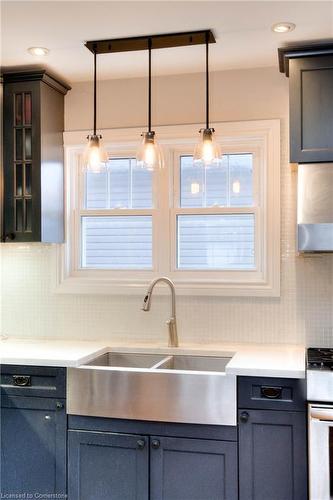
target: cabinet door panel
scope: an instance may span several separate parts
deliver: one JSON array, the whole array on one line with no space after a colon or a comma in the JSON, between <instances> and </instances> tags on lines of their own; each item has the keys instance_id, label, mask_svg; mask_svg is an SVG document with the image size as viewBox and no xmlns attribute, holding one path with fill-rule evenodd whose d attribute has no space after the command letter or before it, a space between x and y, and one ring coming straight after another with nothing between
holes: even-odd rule
<instances>
[{"instance_id":1,"label":"cabinet door panel","mask_svg":"<svg viewBox=\"0 0 333 500\"><path fill-rule=\"evenodd\" d=\"M307 500L307 460L306 437L306 415L301 412L292 412L260 410L239 410L241 414L245 412L249 416L247 421L240 421L239 430L239 476L240 500Z\"/></svg>"},{"instance_id":2,"label":"cabinet door panel","mask_svg":"<svg viewBox=\"0 0 333 500\"><path fill-rule=\"evenodd\" d=\"M328 162L333 161L333 111L332 107L333 93L333 56L322 56L318 57L298 58L290 60L290 160L297 163L318 162Z\"/></svg>"},{"instance_id":3,"label":"cabinet door panel","mask_svg":"<svg viewBox=\"0 0 333 500\"><path fill-rule=\"evenodd\" d=\"M40 83L35 81L4 84L4 216L5 236L12 238L16 241L41 241L40 215L41 211L40 188L41 181L40 176L41 150L40 121ZM27 165L30 175L28 190L24 190L24 174L20 183L18 186L17 165L22 165L24 173ZM27 223L30 217L31 223ZM24 109L22 107L25 100Z\"/></svg>"},{"instance_id":4,"label":"cabinet door panel","mask_svg":"<svg viewBox=\"0 0 333 500\"><path fill-rule=\"evenodd\" d=\"M66 490L66 415L64 407L64 401L44 398L12 397L2 397L1 404L1 464L0 489L2 495L15 494L31 495L42 494L65 494ZM62 405L62 408L57 408L57 403Z\"/></svg>"},{"instance_id":5,"label":"cabinet door panel","mask_svg":"<svg viewBox=\"0 0 333 500\"><path fill-rule=\"evenodd\" d=\"M151 500L237 500L237 444L232 442L160 437L151 437Z\"/></svg>"},{"instance_id":6,"label":"cabinet door panel","mask_svg":"<svg viewBox=\"0 0 333 500\"><path fill-rule=\"evenodd\" d=\"M69 464L68 475L70 500L148 500L148 439L143 436L96 432L74 431L68 431L68 438L69 452L68 456Z\"/></svg>"}]
</instances>

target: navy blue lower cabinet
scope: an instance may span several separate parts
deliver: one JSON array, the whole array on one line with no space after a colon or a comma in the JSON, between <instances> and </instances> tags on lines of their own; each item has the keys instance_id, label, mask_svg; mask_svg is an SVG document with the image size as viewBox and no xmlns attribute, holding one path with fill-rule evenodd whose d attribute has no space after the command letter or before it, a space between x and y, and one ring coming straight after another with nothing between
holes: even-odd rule
<instances>
[{"instance_id":1,"label":"navy blue lower cabinet","mask_svg":"<svg viewBox=\"0 0 333 500\"><path fill-rule=\"evenodd\" d=\"M99 432L69 430L68 435L68 488L69 500L147 500L149 495L149 440L146 436Z\"/></svg>"},{"instance_id":2,"label":"navy blue lower cabinet","mask_svg":"<svg viewBox=\"0 0 333 500\"><path fill-rule=\"evenodd\" d=\"M239 409L239 500L307 500L307 459L306 414L301 412Z\"/></svg>"},{"instance_id":3,"label":"navy blue lower cabinet","mask_svg":"<svg viewBox=\"0 0 333 500\"><path fill-rule=\"evenodd\" d=\"M66 425L67 419L65 409L65 401L50 398L15 396L9 396L2 394L1 399L1 467L0 484L1 498L19 498L18 494L25 498L37 498L37 495L60 495L56 498L65 498L66 492Z\"/></svg>"},{"instance_id":4,"label":"navy blue lower cabinet","mask_svg":"<svg viewBox=\"0 0 333 500\"><path fill-rule=\"evenodd\" d=\"M150 437L150 482L151 500L238 500L237 446L235 442L195 439L163 437Z\"/></svg>"},{"instance_id":5,"label":"navy blue lower cabinet","mask_svg":"<svg viewBox=\"0 0 333 500\"><path fill-rule=\"evenodd\" d=\"M109 432L69 430L68 435L69 452L68 457L68 488L69 500L238 500L237 443L232 441L221 441L173 437L125 434Z\"/></svg>"}]
</instances>

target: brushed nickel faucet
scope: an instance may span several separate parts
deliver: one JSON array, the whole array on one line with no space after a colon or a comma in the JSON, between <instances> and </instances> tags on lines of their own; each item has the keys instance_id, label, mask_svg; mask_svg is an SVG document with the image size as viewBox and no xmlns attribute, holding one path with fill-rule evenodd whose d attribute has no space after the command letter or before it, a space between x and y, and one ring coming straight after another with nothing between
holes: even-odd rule
<instances>
[{"instance_id":1,"label":"brushed nickel faucet","mask_svg":"<svg viewBox=\"0 0 333 500\"><path fill-rule=\"evenodd\" d=\"M153 280L150 284L147 290L146 294L144 298L142 310L146 312L150 311L152 293L155 286L158 282L163 282L169 285L171 292L171 316L167 323L169 331L168 347L178 347L178 336L177 332L176 311L176 304L175 287L173 282L169 278L165 277L161 277Z\"/></svg>"}]
</instances>

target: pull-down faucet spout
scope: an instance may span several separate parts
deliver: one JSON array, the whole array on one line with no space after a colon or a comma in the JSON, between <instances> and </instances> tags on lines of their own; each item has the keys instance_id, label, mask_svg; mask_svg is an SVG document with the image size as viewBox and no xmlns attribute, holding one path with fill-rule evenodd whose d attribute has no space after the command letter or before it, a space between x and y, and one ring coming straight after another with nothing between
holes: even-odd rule
<instances>
[{"instance_id":1,"label":"pull-down faucet spout","mask_svg":"<svg viewBox=\"0 0 333 500\"><path fill-rule=\"evenodd\" d=\"M157 278L151 282L147 290L146 294L144 298L142 310L146 312L150 310L151 306L151 302L152 294L154 288L157 283L163 282L169 285L171 292L171 316L167 323L169 330L169 338L168 345L171 347L178 347L178 336L177 332L176 311L176 300L174 283L170 279L166 277Z\"/></svg>"}]
</instances>

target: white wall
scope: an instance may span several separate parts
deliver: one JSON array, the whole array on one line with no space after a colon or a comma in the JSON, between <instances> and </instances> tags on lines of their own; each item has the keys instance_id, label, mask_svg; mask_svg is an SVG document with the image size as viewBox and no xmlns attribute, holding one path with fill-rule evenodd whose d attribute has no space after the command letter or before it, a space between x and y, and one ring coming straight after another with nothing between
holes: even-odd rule
<instances>
[{"instance_id":1,"label":"white wall","mask_svg":"<svg viewBox=\"0 0 333 500\"><path fill-rule=\"evenodd\" d=\"M305 343L312 345L333 346L333 255L298 257L295 251L296 174L288 163L288 81L275 67L249 70L220 72L212 75L212 120L221 121L280 118L282 127L281 142L282 224L281 255L282 261L281 298L178 297L178 309L180 342L248 341L253 342ZM55 250L53 246L31 245L2 245L2 333L15 336L46 336L66 338L148 341L166 341L167 334L164 322L169 313L168 297L154 297L152 309L148 314L141 311L142 297L53 295L52 290L55 268ZM203 121L204 76L199 74L156 78L154 84L154 113L157 124L193 123ZM98 121L101 128L122 127L144 125L146 113L146 80L139 79L123 81L106 81L99 84L100 111ZM92 111L91 83L74 84L66 99L66 130L88 129L91 125Z\"/></svg>"}]
</instances>

